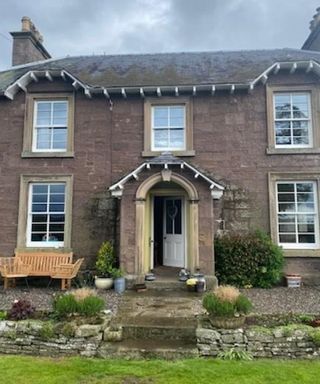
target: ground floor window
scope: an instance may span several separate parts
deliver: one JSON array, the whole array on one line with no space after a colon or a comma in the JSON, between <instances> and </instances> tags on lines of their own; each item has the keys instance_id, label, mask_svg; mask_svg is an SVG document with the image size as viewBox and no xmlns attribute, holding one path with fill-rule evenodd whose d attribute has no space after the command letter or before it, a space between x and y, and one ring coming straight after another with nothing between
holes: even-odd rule
<instances>
[{"instance_id":1,"label":"ground floor window","mask_svg":"<svg viewBox=\"0 0 320 384\"><path fill-rule=\"evenodd\" d=\"M72 175L39 176L27 175L21 175L20 191L19 212L17 246L20 250L26 247L46 247L70 249L71 245L72 202L73 180Z\"/></svg>"},{"instance_id":2,"label":"ground floor window","mask_svg":"<svg viewBox=\"0 0 320 384\"><path fill-rule=\"evenodd\" d=\"M317 195L317 186L315 181L278 181L276 184L277 208L277 221L278 243L286 248L313 248L317 246L319 241L318 236L318 218Z\"/></svg>"},{"instance_id":3,"label":"ground floor window","mask_svg":"<svg viewBox=\"0 0 320 384\"><path fill-rule=\"evenodd\" d=\"M28 213L27 236L27 244L31 246L64 246L65 206L65 183L31 183L29 187L29 200Z\"/></svg>"}]
</instances>

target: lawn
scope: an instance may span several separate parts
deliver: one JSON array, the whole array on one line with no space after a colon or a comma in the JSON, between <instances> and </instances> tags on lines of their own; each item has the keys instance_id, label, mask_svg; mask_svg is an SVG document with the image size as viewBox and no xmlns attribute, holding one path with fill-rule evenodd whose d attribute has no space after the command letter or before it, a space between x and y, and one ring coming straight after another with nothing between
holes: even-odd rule
<instances>
[{"instance_id":1,"label":"lawn","mask_svg":"<svg viewBox=\"0 0 320 384\"><path fill-rule=\"evenodd\" d=\"M79 358L69 358L57 359L10 356L0 356L1 383L11 384L47 384L60 383L98 384L102 383L119 384L194 384L209 383L238 384L262 384L266 383L281 384L287 383L294 384L313 384L319 381L320 361L293 361L259 360L244 362L194 359L171 362L160 360L136 361L87 359Z\"/></svg>"}]
</instances>

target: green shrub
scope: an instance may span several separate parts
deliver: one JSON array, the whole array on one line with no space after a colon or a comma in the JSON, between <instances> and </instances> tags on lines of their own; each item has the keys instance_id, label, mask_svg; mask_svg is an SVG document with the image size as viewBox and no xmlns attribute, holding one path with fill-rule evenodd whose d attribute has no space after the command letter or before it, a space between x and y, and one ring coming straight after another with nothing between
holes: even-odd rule
<instances>
[{"instance_id":1,"label":"green shrub","mask_svg":"<svg viewBox=\"0 0 320 384\"><path fill-rule=\"evenodd\" d=\"M249 313L252 307L252 305L249 299L243 295L239 294L238 298L233 302L227 300L223 300L216 296L214 292L206 294L203 299L203 306L211 316L228 317L232 317L237 314L241 314L240 315Z\"/></svg>"},{"instance_id":2,"label":"green shrub","mask_svg":"<svg viewBox=\"0 0 320 384\"><path fill-rule=\"evenodd\" d=\"M93 316L99 313L104 307L104 300L97 296L88 296L82 299L78 300L76 298L72 293L58 296L53 302L53 306L54 314L56 318L61 319L77 314L81 316Z\"/></svg>"},{"instance_id":3,"label":"green shrub","mask_svg":"<svg viewBox=\"0 0 320 384\"><path fill-rule=\"evenodd\" d=\"M309 335L312 340L316 346L320 347L320 329L313 329L315 330L311 331Z\"/></svg>"},{"instance_id":4,"label":"green shrub","mask_svg":"<svg viewBox=\"0 0 320 384\"><path fill-rule=\"evenodd\" d=\"M97 296L89 296L80 301L78 301L78 308L77 312L81 315L86 316L93 316L99 313L104 307L104 300L101 298Z\"/></svg>"},{"instance_id":5,"label":"green shrub","mask_svg":"<svg viewBox=\"0 0 320 384\"><path fill-rule=\"evenodd\" d=\"M115 255L113 246L110 241L104 241L98 251L97 258L95 266L99 277L111 277L114 271L116 259L115 260Z\"/></svg>"},{"instance_id":6,"label":"green shrub","mask_svg":"<svg viewBox=\"0 0 320 384\"><path fill-rule=\"evenodd\" d=\"M57 318L64 318L68 316L77 312L78 306L77 302L75 298L72 294L65 294L56 297L53 302L53 306L54 314L55 314Z\"/></svg>"},{"instance_id":7,"label":"green shrub","mask_svg":"<svg viewBox=\"0 0 320 384\"><path fill-rule=\"evenodd\" d=\"M239 361L240 360L249 361L253 360L253 358L252 354L246 351L242 350L238 350L234 348L229 349L231 350L221 352L218 354L218 358L224 360L235 360Z\"/></svg>"},{"instance_id":8,"label":"green shrub","mask_svg":"<svg viewBox=\"0 0 320 384\"><path fill-rule=\"evenodd\" d=\"M248 286L266 288L270 287L280 280L284 263L283 252L281 248L273 243L267 235L259 231L254 233L245 235L226 235L215 239L215 254L217 277L222 284L230 284L241 287Z\"/></svg>"},{"instance_id":9,"label":"green shrub","mask_svg":"<svg viewBox=\"0 0 320 384\"><path fill-rule=\"evenodd\" d=\"M41 339L47 341L53 338L54 338L55 334L53 324L49 322L45 322L42 327L39 331L39 335Z\"/></svg>"},{"instance_id":10,"label":"green shrub","mask_svg":"<svg viewBox=\"0 0 320 384\"><path fill-rule=\"evenodd\" d=\"M7 312L5 311L0 311L0 322L2 320L6 320L7 318Z\"/></svg>"}]
</instances>

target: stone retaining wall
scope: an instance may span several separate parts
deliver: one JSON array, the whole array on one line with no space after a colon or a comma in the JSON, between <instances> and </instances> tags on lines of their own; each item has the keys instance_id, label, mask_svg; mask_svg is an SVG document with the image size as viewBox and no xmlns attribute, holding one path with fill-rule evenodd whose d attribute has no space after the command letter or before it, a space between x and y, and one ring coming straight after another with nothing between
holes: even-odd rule
<instances>
[{"instance_id":1,"label":"stone retaining wall","mask_svg":"<svg viewBox=\"0 0 320 384\"><path fill-rule=\"evenodd\" d=\"M318 343L315 343L313 335L316 331L311 327L301 327L301 329L293 329L289 326L270 329L261 327L244 329L228 330L204 328L200 327L196 331L198 349L201 356L211 356L216 357L220 352L229 350L233 348L250 352L254 357L263 358L319 358L320 354L320 347Z\"/></svg>"},{"instance_id":2,"label":"stone retaining wall","mask_svg":"<svg viewBox=\"0 0 320 384\"><path fill-rule=\"evenodd\" d=\"M57 323L29 320L21 321L17 322L13 321L0 321L0 354L24 354L42 356L65 356L78 355L90 357L99 356L104 357L110 354L111 350L110 346L114 344L113 341L119 341L122 337L122 329L114 330L109 327L110 323L110 317L106 317L100 324L87 324L77 325L72 322Z\"/></svg>"}]
</instances>

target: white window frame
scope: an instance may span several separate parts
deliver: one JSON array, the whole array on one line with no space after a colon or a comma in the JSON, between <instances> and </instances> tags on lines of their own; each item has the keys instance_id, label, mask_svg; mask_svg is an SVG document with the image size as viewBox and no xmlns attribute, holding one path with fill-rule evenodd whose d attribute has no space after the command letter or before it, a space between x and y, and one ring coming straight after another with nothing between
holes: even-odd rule
<instances>
[{"instance_id":1,"label":"white window frame","mask_svg":"<svg viewBox=\"0 0 320 384\"><path fill-rule=\"evenodd\" d=\"M32 134L32 152L67 152L68 148L68 142L69 136L68 132L69 128L69 113L70 113L68 100L62 100L56 99L58 100L47 99L49 100L35 100L34 103L33 125ZM67 103L67 113L66 124L61 125L57 124L53 125L37 125L37 120L38 104L43 103L49 103L53 104L62 103ZM65 148L49 148L41 149L37 148L37 140L38 128L51 128L51 138L50 143L52 147L53 141L53 132L55 128L62 128L66 127L66 144ZM53 120L53 107L51 110L51 123Z\"/></svg>"},{"instance_id":2,"label":"white window frame","mask_svg":"<svg viewBox=\"0 0 320 384\"><path fill-rule=\"evenodd\" d=\"M39 181L35 182L30 182L28 190L28 200L27 215L26 238L26 247L35 247L46 248L48 247L53 248L57 248L64 247L65 243L66 229L66 217L67 211L66 213L67 195L66 197L67 191L67 183L63 181L51 182L46 181L42 182ZM55 185L53 184L59 185L64 184L65 188L64 205L64 241L31 241L32 229L32 197L33 196L32 191L33 185ZM46 211L47 212L39 212L40 215L42 213L46 215L50 215L50 212ZM62 214L62 212L58 212L58 213Z\"/></svg>"},{"instance_id":3,"label":"white window frame","mask_svg":"<svg viewBox=\"0 0 320 384\"><path fill-rule=\"evenodd\" d=\"M313 120L312 114L313 115L311 99L312 95L310 91L293 91L287 90L289 91L273 91L273 124L275 149L285 148L283 149L290 148L313 148L313 129L312 118ZM281 94L286 95L284 94L290 95L290 106L292 106L292 95L299 95L299 94L308 96L308 104L309 118L293 118L293 116L289 118L283 119L277 119L276 116L275 102L276 96ZM276 129L276 121L288 121L291 123L295 121L308 121L308 134L309 144L277 144L276 141L277 136L276 135L277 130ZM292 140L293 129L294 128L290 127L291 135Z\"/></svg>"},{"instance_id":4,"label":"white window frame","mask_svg":"<svg viewBox=\"0 0 320 384\"><path fill-rule=\"evenodd\" d=\"M182 151L186 150L186 105L184 104L160 104L158 105L152 105L151 110L151 150L154 151ZM154 110L158 107L162 107L170 108L179 107L183 107L184 111L183 118L183 146L181 147L156 147L155 144L155 140L154 136L155 132L154 123ZM161 129L165 130L166 129L168 130L170 135L170 130L176 128L180 128L182 127L177 127L169 126L167 127L159 128L159 130Z\"/></svg>"},{"instance_id":5,"label":"white window frame","mask_svg":"<svg viewBox=\"0 0 320 384\"><path fill-rule=\"evenodd\" d=\"M276 213L276 225L277 241L279 245L286 249L315 249L319 248L319 222L318 199L318 186L316 180L279 180L275 182L275 191ZM314 215L315 235L315 243L281 243L279 233L279 214L283 214L286 212L279 212L278 190L277 186L280 184L299 184L302 183L313 183L314 205L315 209L313 213L311 212L298 212L296 211L289 214L295 215L295 217L299 214L305 214ZM295 227L295 236L297 237L298 233ZM296 198L296 186L295 188L295 200ZM296 219L295 221L295 226L296 225Z\"/></svg>"}]
</instances>

